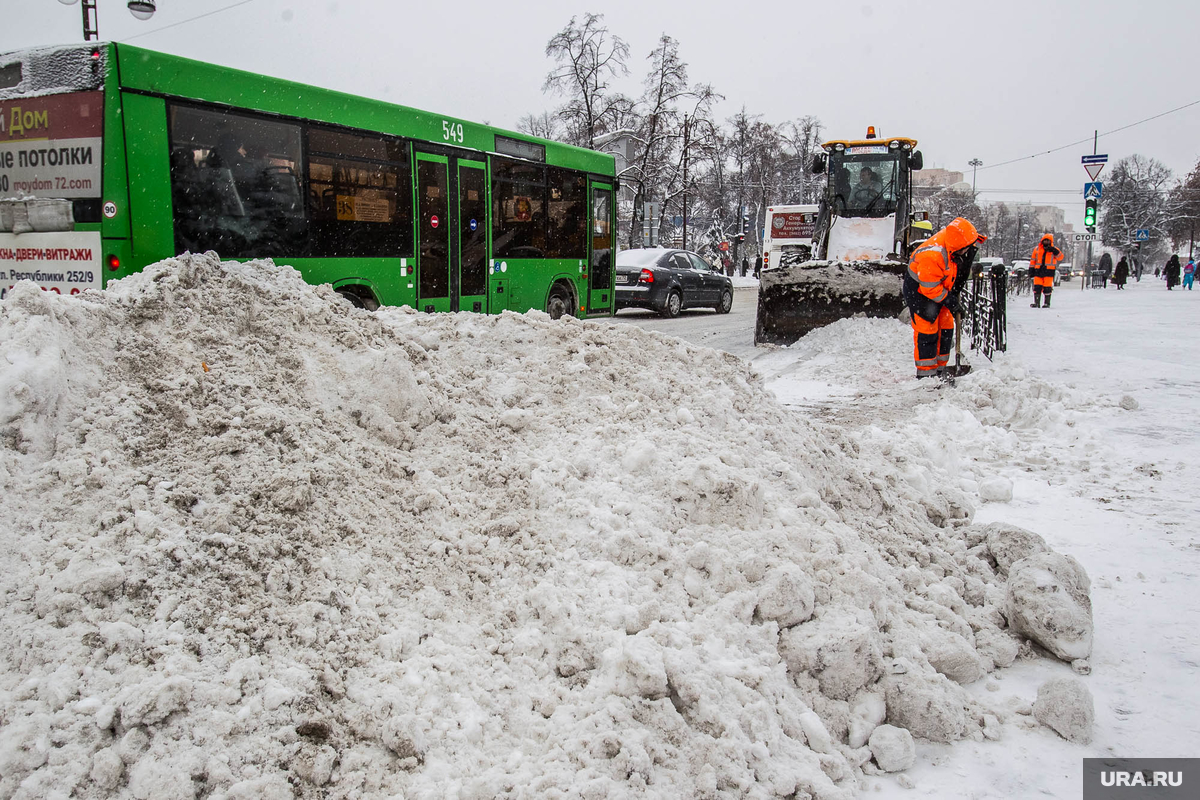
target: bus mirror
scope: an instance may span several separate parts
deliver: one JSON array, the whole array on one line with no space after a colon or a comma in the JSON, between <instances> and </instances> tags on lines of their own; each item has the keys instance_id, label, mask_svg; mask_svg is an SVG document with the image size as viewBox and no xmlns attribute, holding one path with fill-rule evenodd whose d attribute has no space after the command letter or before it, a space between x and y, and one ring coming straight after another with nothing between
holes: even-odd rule
<instances>
[{"instance_id":1,"label":"bus mirror","mask_svg":"<svg viewBox=\"0 0 1200 800\"><path fill-rule=\"evenodd\" d=\"M908 165L910 170L918 171L923 169L923 156L920 150L911 152L908 158Z\"/></svg>"},{"instance_id":2,"label":"bus mirror","mask_svg":"<svg viewBox=\"0 0 1200 800\"><path fill-rule=\"evenodd\" d=\"M822 153L818 153L813 156L811 167L812 174L821 174L825 172L826 164L826 155Z\"/></svg>"},{"instance_id":3,"label":"bus mirror","mask_svg":"<svg viewBox=\"0 0 1200 800\"><path fill-rule=\"evenodd\" d=\"M621 189L621 182L619 178L615 178L613 182L613 188L614 194L618 194Z\"/></svg>"}]
</instances>

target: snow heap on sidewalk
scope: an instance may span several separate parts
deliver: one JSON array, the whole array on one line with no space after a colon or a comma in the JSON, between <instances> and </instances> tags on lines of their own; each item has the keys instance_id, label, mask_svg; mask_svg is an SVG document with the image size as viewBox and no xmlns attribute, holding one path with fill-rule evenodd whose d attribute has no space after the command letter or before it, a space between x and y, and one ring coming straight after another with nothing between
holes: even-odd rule
<instances>
[{"instance_id":1,"label":"snow heap on sidewalk","mask_svg":"<svg viewBox=\"0 0 1200 800\"><path fill-rule=\"evenodd\" d=\"M212 255L173 258L100 292L64 299L19 283L0 307L0 728L0 796L268 798L302 796L556 796L853 796L864 773L907 764L905 737L882 723L940 742L979 734L986 712L959 686L1015 659L1019 642L1006 630L1006 549L970 523L971 505L961 490L928 488L908 456L884 454L781 408L741 360L634 328L526 315L422 315L395 309L368 315L271 262L221 263ZM878 765L871 762L873 742L889 743Z\"/></svg>"}]
</instances>

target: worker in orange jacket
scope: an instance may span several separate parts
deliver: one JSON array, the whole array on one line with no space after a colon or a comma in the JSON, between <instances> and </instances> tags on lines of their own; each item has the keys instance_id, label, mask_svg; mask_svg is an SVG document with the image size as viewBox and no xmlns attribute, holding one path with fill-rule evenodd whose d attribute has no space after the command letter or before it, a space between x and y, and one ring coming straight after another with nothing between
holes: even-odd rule
<instances>
[{"instance_id":1,"label":"worker in orange jacket","mask_svg":"<svg viewBox=\"0 0 1200 800\"><path fill-rule=\"evenodd\" d=\"M918 379L932 376L947 377L947 367L954 337L954 313L958 311L959 293L956 282L961 270L964 279L969 276L978 245L988 238L978 232L972 223L961 217L955 219L927 240L913 252L903 286L904 297L912 316L914 335L914 357Z\"/></svg>"},{"instance_id":2,"label":"worker in orange jacket","mask_svg":"<svg viewBox=\"0 0 1200 800\"><path fill-rule=\"evenodd\" d=\"M1045 234L1033 250L1030 261L1030 274L1033 279L1034 301L1030 307L1042 307L1042 300L1044 296L1044 307L1050 307L1057 265L1063 258L1063 254L1054 245L1053 234Z\"/></svg>"}]
</instances>

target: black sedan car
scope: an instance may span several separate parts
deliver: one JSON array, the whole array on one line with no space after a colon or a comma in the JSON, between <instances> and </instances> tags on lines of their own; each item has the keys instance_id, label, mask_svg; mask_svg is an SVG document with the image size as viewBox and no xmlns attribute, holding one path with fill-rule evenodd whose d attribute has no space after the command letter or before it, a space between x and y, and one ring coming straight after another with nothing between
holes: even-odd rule
<instances>
[{"instance_id":1,"label":"black sedan car","mask_svg":"<svg viewBox=\"0 0 1200 800\"><path fill-rule=\"evenodd\" d=\"M618 254L616 262L615 287L617 309L634 307L652 309L667 317L675 317L685 308L707 307L715 309L719 313L730 313L733 299L732 281L697 254L683 250L654 248L622 251Z\"/></svg>"}]
</instances>

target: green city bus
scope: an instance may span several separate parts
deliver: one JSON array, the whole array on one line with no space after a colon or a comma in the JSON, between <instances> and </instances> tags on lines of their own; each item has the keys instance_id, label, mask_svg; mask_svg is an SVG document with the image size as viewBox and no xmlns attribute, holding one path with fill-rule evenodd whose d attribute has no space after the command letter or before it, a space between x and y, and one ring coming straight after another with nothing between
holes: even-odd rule
<instances>
[{"instance_id":1,"label":"green city bus","mask_svg":"<svg viewBox=\"0 0 1200 800\"><path fill-rule=\"evenodd\" d=\"M91 44L0 54L0 292L26 277L55 292L73 294L108 283L171 255L212 250L232 260L268 257L297 268L310 283L328 283L356 306L405 305L424 311L546 310L552 317L612 315L615 164L613 156L413 109L114 43Z\"/></svg>"}]
</instances>

